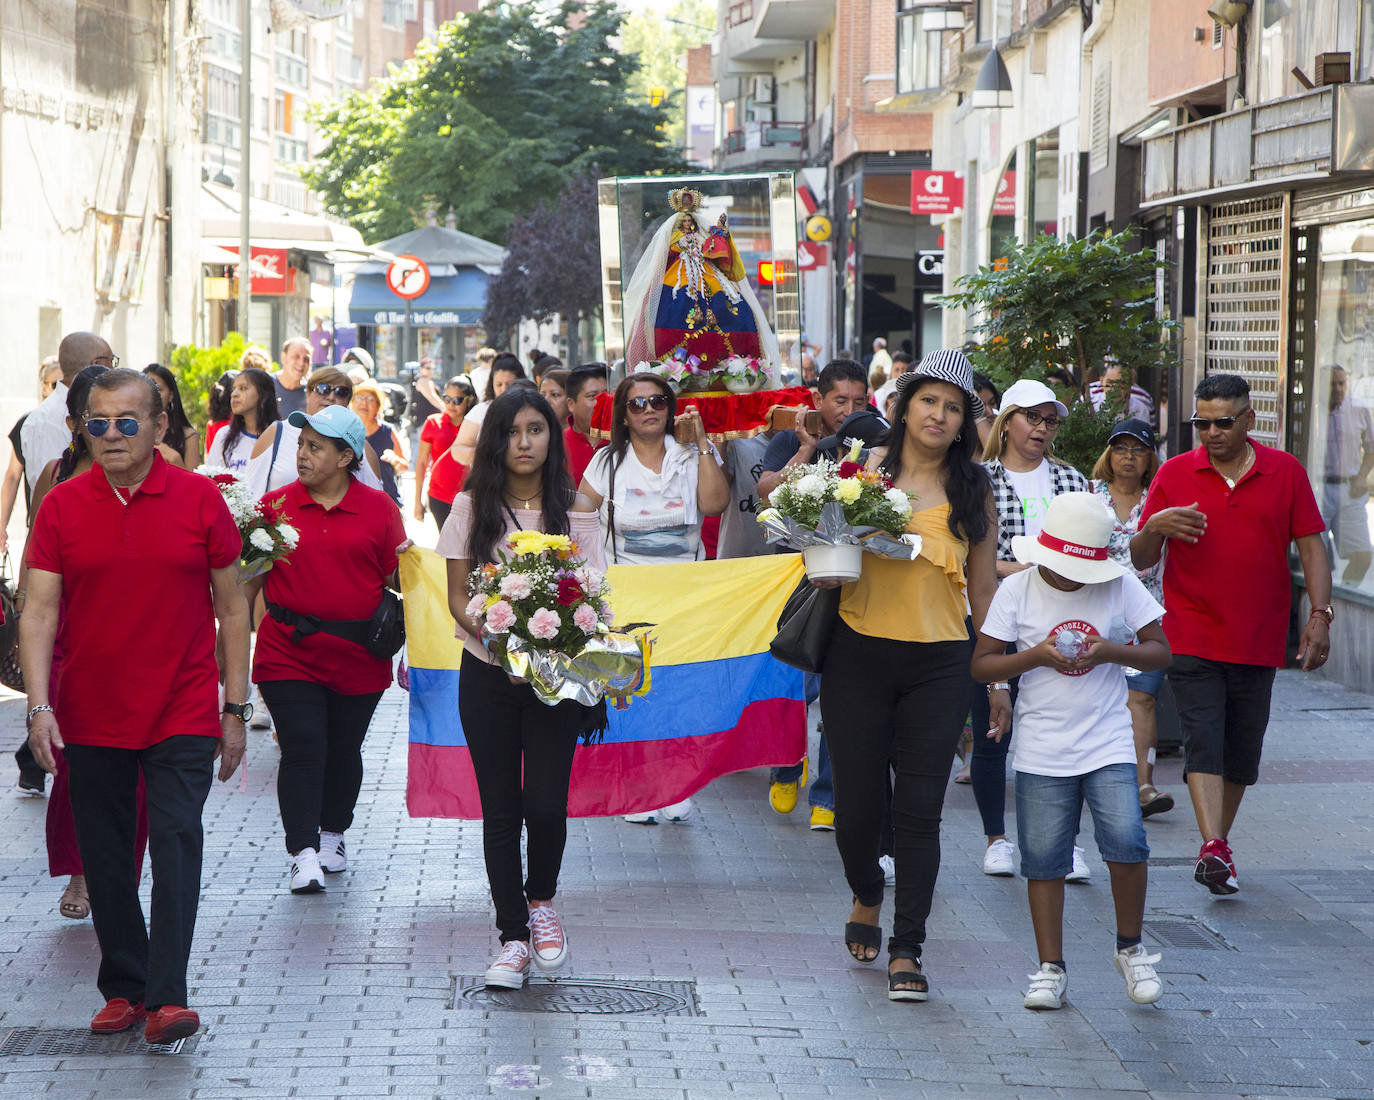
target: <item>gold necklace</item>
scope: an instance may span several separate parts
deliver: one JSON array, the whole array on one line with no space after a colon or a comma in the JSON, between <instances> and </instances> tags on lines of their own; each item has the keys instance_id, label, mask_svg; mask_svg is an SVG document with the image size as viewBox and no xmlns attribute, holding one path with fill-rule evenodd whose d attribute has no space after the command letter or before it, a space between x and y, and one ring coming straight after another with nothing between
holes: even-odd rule
<instances>
[{"instance_id":1,"label":"gold necklace","mask_svg":"<svg viewBox=\"0 0 1374 1100\"><path fill-rule=\"evenodd\" d=\"M530 510L532 503L542 496L542 490L537 492L527 499L521 498L512 493L507 489L506 491L509 498L514 501L524 510Z\"/></svg>"},{"instance_id":2,"label":"gold necklace","mask_svg":"<svg viewBox=\"0 0 1374 1100\"><path fill-rule=\"evenodd\" d=\"M1246 454L1239 469L1234 477L1229 477L1212 461L1213 469L1222 477L1230 489L1234 489L1237 483L1249 469L1254 460L1255 453L1253 448L1247 441L1246 448Z\"/></svg>"}]
</instances>

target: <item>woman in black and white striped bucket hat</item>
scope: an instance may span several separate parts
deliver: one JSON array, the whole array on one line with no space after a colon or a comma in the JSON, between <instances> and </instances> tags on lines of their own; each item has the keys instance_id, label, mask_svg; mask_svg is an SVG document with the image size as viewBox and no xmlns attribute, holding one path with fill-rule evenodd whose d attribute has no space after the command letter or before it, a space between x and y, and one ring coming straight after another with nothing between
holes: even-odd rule
<instances>
[{"instance_id":1,"label":"woman in black and white striped bucket hat","mask_svg":"<svg viewBox=\"0 0 1374 1100\"><path fill-rule=\"evenodd\" d=\"M912 370L898 376L896 386L899 394L922 379L932 378L949 383L959 388L969 395L975 420L984 416L984 406L974 387L973 368L966 356L958 349L938 349L925 355Z\"/></svg>"}]
</instances>

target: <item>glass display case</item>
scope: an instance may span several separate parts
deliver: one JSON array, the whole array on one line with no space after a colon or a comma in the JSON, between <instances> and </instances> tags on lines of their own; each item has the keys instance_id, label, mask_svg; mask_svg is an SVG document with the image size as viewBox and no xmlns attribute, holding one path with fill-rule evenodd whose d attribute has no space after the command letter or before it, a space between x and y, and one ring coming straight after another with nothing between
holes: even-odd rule
<instances>
[{"instance_id":1,"label":"glass display case","mask_svg":"<svg viewBox=\"0 0 1374 1100\"><path fill-rule=\"evenodd\" d=\"M637 318L625 316L627 291L641 262L657 263L653 244L667 221L677 216L669 202L670 192L686 187L700 192L703 199L698 218L704 228L716 225L721 214L727 215L729 233L742 263L745 279L774 335L783 361L796 349L800 326L797 264L797 222L794 177L790 172L745 175L711 175L668 177L618 177L599 180L599 207L604 327L607 358L621 377L627 344L627 329Z\"/></svg>"}]
</instances>

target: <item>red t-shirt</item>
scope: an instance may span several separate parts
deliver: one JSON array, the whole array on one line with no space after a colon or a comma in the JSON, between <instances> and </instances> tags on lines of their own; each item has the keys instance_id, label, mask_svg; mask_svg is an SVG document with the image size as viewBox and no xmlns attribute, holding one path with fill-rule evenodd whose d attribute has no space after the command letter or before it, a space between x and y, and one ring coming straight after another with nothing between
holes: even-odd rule
<instances>
[{"instance_id":1,"label":"red t-shirt","mask_svg":"<svg viewBox=\"0 0 1374 1100\"><path fill-rule=\"evenodd\" d=\"M1324 531L1324 524L1304 469L1292 455L1253 442L1256 461L1232 491L1212 466L1204 446L1164 462L1152 481L1139 524L1141 528L1156 513L1167 508L1195 504L1207 517L1207 531L1196 545L1177 539L1166 539L1163 580L1165 614L1163 625L1173 652L1223 662L1278 667L1283 666L1290 610L1291 579L1287 550L1292 540Z\"/></svg>"},{"instance_id":2,"label":"red t-shirt","mask_svg":"<svg viewBox=\"0 0 1374 1100\"><path fill-rule=\"evenodd\" d=\"M459 430L460 425L454 425L444 412L430 415L426 420L420 435L421 442L429 442L431 446L431 462L429 476L428 494L441 502L450 504L461 489L466 470L449 452Z\"/></svg>"},{"instance_id":3,"label":"red t-shirt","mask_svg":"<svg viewBox=\"0 0 1374 1100\"><path fill-rule=\"evenodd\" d=\"M564 440L568 466L574 490L579 488L586 470L595 452L606 445L606 440L594 444L570 425L564 430Z\"/></svg>"},{"instance_id":4,"label":"red t-shirt","mask_svg":"<svg viewBox=\"0 0 1374 1100\"><path fill-rule=\"evenodd\" d=\"M156 454L148 476L127 505L117 498L99 466L51 489L37 513L26 549L28 567L61 575L64 606L55 646L63 654L51 689L57 720L65 742L139 750L176 735L220 736L220 725L211 570L231 565L238 559L242 544L238 529L215 484L207 478L170 465Z\"/></svg>"},{"instance_id":5,"label":"red t-shirt","mask_svg":"<svg viewBox=\"0 0 1374 1100\"><path fill-rule=\"evenodd\" d=\"M363 485L354 478L341 501L328 511L316 503L299 480L269 493L263 499L282 503L283 516L300 534L299 544L287 559L276 563L266 575L265 599L295 612L328 620L364 620L370 618L381 601L382 589L397 565L396 547L407 538L400 513L386 493ZM268 615L259 626L252 674L255 683L284 680L311 681L342 694L363 694L384 690L391 682L391 660L374 657L358 643L319 631L296 643L294 630Z\"/></svg>"},{"instance_id":6,"label":"red t-shirt","mask_svg":"<svg viewBox=\"0 0 1374 1100\"><path fill-rule=\"evenodd\" d=\"M214 421L208 425L205 443L205 453L208 453L211 446L217 433L229 424L230 420Z\"/></svg>"}]
</instances>

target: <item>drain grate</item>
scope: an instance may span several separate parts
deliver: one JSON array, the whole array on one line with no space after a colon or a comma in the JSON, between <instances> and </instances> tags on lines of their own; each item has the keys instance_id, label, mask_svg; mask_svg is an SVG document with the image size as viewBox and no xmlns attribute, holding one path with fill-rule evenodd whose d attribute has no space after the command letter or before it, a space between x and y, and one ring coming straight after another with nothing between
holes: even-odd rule
<instances>
[{"instance_id":1,"label":"drain grate","mask_svg":"<svg viewBox=\"0 0 1374 1100\"><path fill-rule=\"evenodd\" d=\"M145 1042L139 1028L112 1035L95 1033L87 1029L58 1029L23 1027L0 1033L0 1058L25 1056L56 1057L80 1055L164 1055L188 1052L193 1049L199 1038L199 1034L164 1045L151 1045Z\"/></svg>"},{"instance_id":2,"label":"drain grate","mask_svg":"<svg viewBox=\"0 0 1374 1100\"><path fill-rule=\"evenodd\" d=\"M563 980L531 979L521 990L489 990L481 978L455 977L452 1007L482 1010L604 1015L645 1014L664 1016L703 1016L698 1004L694 981L620 980Z\"/></svg>"},{"instance_id":3,"label":"drain grate","mask_svg":"<svg viewBox=\"0 0 1374 1100\"><path fill-rule=\"evenodd\" d=\"M1230 945L1216 932L1198 920L1155 920L1143 922L1143 930L1163 946L1179 949L1230 950Z\"/></svg>"}]
</instances>

